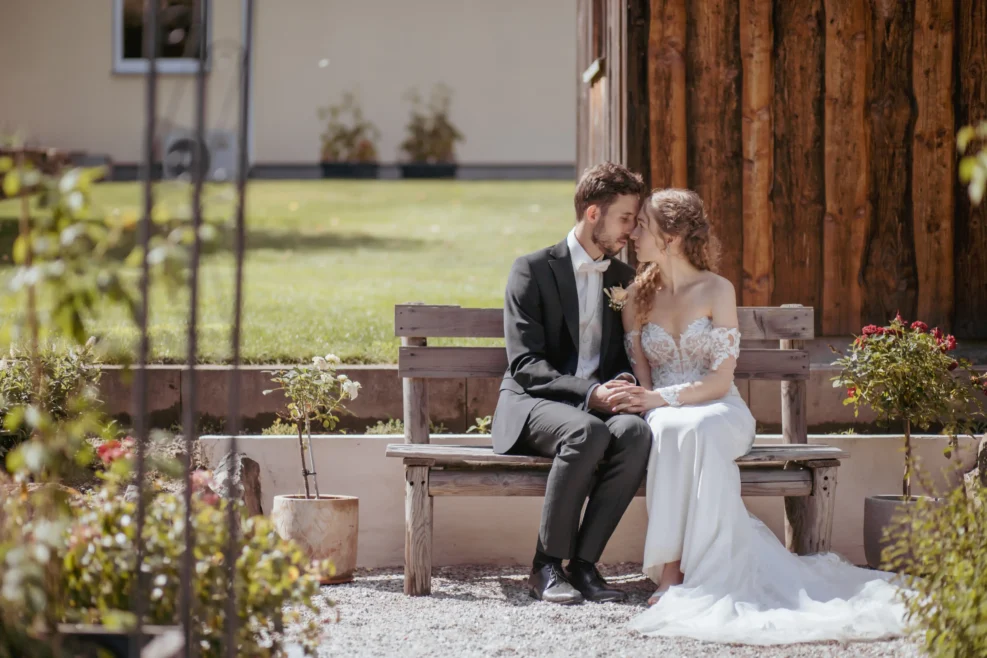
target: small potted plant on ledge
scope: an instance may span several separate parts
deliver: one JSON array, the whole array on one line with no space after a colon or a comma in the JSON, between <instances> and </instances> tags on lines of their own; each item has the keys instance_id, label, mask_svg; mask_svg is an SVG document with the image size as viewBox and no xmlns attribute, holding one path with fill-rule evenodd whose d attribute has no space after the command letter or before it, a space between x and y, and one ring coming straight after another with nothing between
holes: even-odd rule
<instances>
[{"instance_id":1,"label":"small potted plant on ledge","mask_svg":"<svg viewBox=\"0 0 987 658\"><path fill-rule=\"evenodd\" d=\"M379 129L365 117L354 93L346 92L339 103L318 109L319 118L327 124L325 130L321 135L321 165L323 178L357 178L370 179L378 177L379 164L376 143L380 136Z\"/></svg>"},{"instance_id":2,"label":"small potted plant on ledge","mask_svg":"<svg viewBox=\"0 0 987 658\"><path fill-rule=\"evenodd\" d=\"M930 331L926 323L918 321L907 324L899 314L886 326L867 325L852 344L848 354L842 355L832 364L841 368L841 372L834 380L834 386L848 389L844 405L852 404L856 414L862 404L874 409L883 424L896 420L903 424L905 462L901 493L866 497L865 502L864 539L867 562L873 569L882 567L882 551L894 542L886 533L893 517L909 510L920 497L912 496L912 479L915 463L912 447L912 431L916 428L928 429L933 423L941 424L943 431L952 437L951 449L955 448L956 435L969 433L975 418L983 414L978 395L982 380L967 361L954 359L950 353L956 348L956 338L945 335L937 328ZM957 373L962 367L964 375Z\"/></svg>"},{"instance_id":3,"label":"small potted plant on ledge","mask_svg":"<svg viewBox=\"0 0 987 658\"><path fill-rule=\"evenodd\" d=\"M295 541L315 560L328 560L332 566L331 572L322 576L322 583L340 583L352 580L357 558L358 512L358 497L337 495L322 495L319 488L311 434L312 425L317 422L325 430L332 430L338 421L336 414L343 406L343 400L356 399L361 386L336 370L341 361L334 355L314 357L313 364L272 371L272 379L279 387L264 392L282 391L288 400L286 410L279 415L297 429L304 494L275 496L271 516L275 529L282 538Z\"/></svg>"},{"instance_id":4,"label":"small potted plant on ledge","mask_svg":"<svg viewBox=\"0 0 987 658\"><path fill-rule=\"evenodd\" d=\"M450 120L451 90L445 85L439 84L434 87L427 107L418 92L413 90L406 95L412 106L411 116L406 128L407 136L399 147L408 160L401 165L402 178L454 178L458 168L456 162L455 143L464 140L463 136Z\"/></svg>"}]
</instances>

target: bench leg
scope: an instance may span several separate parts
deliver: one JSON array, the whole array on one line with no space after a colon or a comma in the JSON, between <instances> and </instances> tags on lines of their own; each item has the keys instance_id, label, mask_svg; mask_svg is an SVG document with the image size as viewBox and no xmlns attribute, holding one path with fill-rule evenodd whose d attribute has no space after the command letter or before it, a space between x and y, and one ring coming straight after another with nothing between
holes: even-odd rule
<instances>
[{"instance_id":1,"label":"bench leg","mask_svg":"<svg viewBox=\"0 0 987 658\"><path fill-rule=\"evenodd\" d=\"M405 549L405 572L404 593L413 596L429 595L431 591L432 545L432 498L429 494L429 466L406 466L406 490L405 519L406 526Z\"/></svg>"},{"instance_id":2,"label":"bench leg","mask_svg":"<svg viewBox=\"0 0 987 658\"><path fill-rule=\"evenodd\" d=\"M810 496L800 497L785 497L786 523L786 545L790 551L800 555L829 551L831 547L831 536L837 479L838 461L828 461L824 463L808 464L812 471L813 479L812 492Z\"/></svg>"}]
</instances>

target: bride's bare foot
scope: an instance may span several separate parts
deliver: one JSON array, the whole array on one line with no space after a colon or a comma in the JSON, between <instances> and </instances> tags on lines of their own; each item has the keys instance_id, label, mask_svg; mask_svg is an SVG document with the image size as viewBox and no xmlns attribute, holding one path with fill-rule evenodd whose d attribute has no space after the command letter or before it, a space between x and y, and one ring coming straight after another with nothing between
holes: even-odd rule
<instances>
[{"instance_id":1,"label":"bride's bare foot","mask_svg":"<svg viewBox=\"0 0 987 658\"><path fill-rule=\"evenodd\" d=\"M668 591L671 587L684 583L684 575L680 568L680 562L674 562L665 564L660 578L659 588L648 598L647 603L650 607L658 602L663 594Z\"/></svg>"}]
</instances>

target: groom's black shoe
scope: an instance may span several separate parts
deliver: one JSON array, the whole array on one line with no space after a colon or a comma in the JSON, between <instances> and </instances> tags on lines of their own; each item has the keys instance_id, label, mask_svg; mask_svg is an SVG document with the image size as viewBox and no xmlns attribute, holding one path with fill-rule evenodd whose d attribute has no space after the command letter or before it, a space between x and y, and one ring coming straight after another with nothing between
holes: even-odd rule
<instances>
[{"instance_id":1,"label":"groom's black shoe","mask_svg":"<svg viewBox=\"0 0 987 658\"><path fill-rule=\"evenodd\" d=\"M577 604L583 602L583 597L578 590L571 585L566 577L560 564L552 562L538 567L534 568L529 579L529 593L532 598L558 604Z\"/></svg>"},{"instance_id":2,"label":"groom's black shoe","mask_svg":"<svg viewBox=\"0 0 987 658\"><path fill-rule=\"evenodd\" d=\"M628 597L625 592L608 587L607 583L602 577L594 564L580 560L571 560L568 565L568 580L582 595L586 600L597 602L622 602Z\"/></svg>"}]
</instances>

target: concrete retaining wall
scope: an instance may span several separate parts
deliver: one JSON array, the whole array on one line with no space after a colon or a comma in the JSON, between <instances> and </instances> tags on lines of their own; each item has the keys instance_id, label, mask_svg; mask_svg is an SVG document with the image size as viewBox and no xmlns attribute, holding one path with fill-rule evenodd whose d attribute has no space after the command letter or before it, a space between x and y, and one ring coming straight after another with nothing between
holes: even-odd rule
<instances>
[{"instance_id":1,"label":"concrete retaining wall","mask_svg":"<svg viewBox=\"0 0 987 658\"><path fill-rule=\"evenodd\" d=\"M313 439L321 492L360 497L359 567L397 566L404 563L404 481L402 460L385 457L385 445L402 440L398 436L323 436ZM434 500L434 565L477 563L502 564L527 564L533 554L542 505L542 498L459 497ZM903 456L900 436L812 435L808 441L840 447L851 455L839 468L832 548L856 564L864 564L862 525L865 496L900 492ZM247 437L239 439L237 449L260 464L263 508L269 513L274 495L303 492L296 437ZM603 556L603 562L641 561L646 522L644 498L637 498L628 509ZM947 477L941 472L949 464L943 456L946 437L930 436L915 439L915 452L925 468L933 473L937 487L958 481L955 473ZM749 509L782 538L784 519L782 498L745 498ZM204 458L214 467L227 449L227 438L217 436L201 437ZM432 439L436 443L489 445L489 436L465 435ZM973 467L975 443L969 439L960 443L964 471ZM780 436L759 436L758 443L780 443Z\"/></svg>"}]
</instances>

